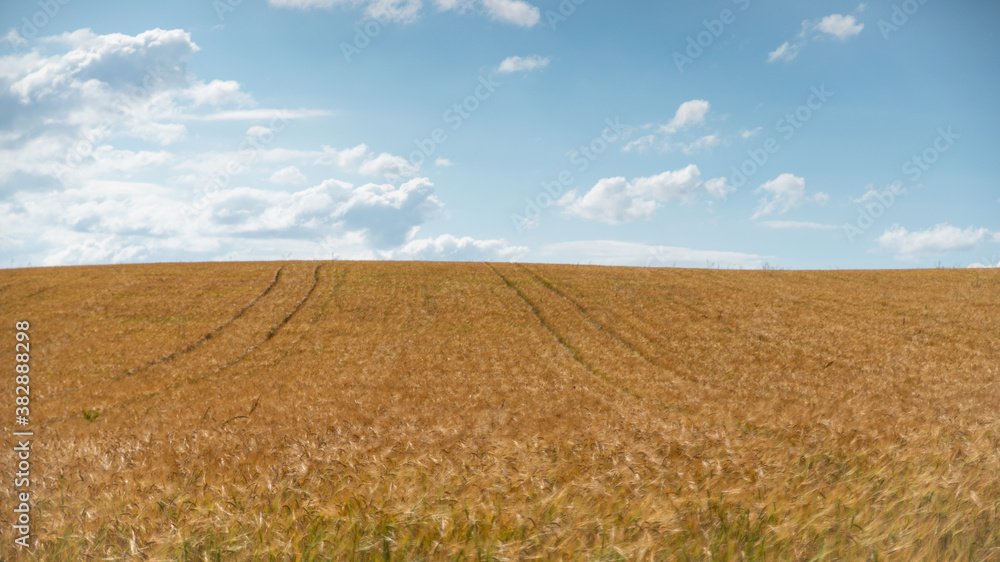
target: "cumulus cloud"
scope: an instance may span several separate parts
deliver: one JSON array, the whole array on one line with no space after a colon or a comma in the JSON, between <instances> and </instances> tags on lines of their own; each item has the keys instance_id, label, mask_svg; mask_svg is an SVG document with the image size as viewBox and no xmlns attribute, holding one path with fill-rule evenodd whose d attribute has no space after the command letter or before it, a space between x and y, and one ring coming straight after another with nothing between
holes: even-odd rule
<instances>
[{"instance_id":1,"label":"cumulus cloud","mask_svg":"<svg viewBox=\"0 0 1000 562\"><path fill-rule=\"evenodd\" d=\"M705 124L706 120L711 108L710 104L707 100L695 99L683 103L679 106L674 115L667 123L659 125L644 125L641 129L654 130L651 134L644 135L628 143L622 148L623 152L645 152L651 148L657 148L662 152L678 150L688 155L717 146L722 143L722 137L716 133L694 137L697 133L693 130ZM680 140L675 137L686 132L688 140Z\"/></svg>"},{"instance_id":2,"label":"cumulus cloud","mask_svg":"<svg viewBox=\"0 0 1000 562\"><path fill-rule=\"evenodd\" d=\"M582 263L600 265L624 265L662 267L669 267L675 264L693 266L707 266L733 268L759 268L769 259L773 260L774 256L763 256L738 252L693 249L682 247L664 246L612 240L587 240L548 244L538 249L535 255L554 261L565 263Z\"/></svg>"},{"instance_id":3,"label":"cumulus cloud","mask_svg":"<svg viewBox=\"0 0 1000 562\"><path fill-rule=\"evenodd\" d=\"M895 225L891 228L886 230L878 239L878 243L881 247L895 252L898 259L910 260L929 255L942 255L954 251L969 250L984 242L1000 242L1000 233L993 233L985 228L975 228L971 227L964 229L959 228L946 223L941 223L930 229L912 232L899 225Z\"/></svg>"},{"instance_id":4,"label":"cumulus cloud","mask_svg":"<svg viewBox=\"0 0 1000 562\"><path fill-rule=\"evenodd\" d=\"M824 203L828 201L829 197L826 193L818 192L811 197L807 197L805 189L805 179L786 172L771 180L760 185L754 193L762 193L763 197L759 201L757 209L751 218L753 219L772 214L783 214L809 200Z\"/></svg>"},{"instance_id":5,"label":"cumulus cloud","mask_svg":"<svg viewBox=\"0 0 1000 562\"><path fill-rule=\"evenodd\" d=\"M456 237L448 233L434 238L416 239L410 241L400 248L382 253L383 257L390 259L414 260L457 261L513 261L521 258L529 252L528 247L510 245L504 239L477 240L470 237Z\"/></svg>"},{"instance_id":6,"label":"cumulus cloud","mask_svg":"<svg viewBox=\"0 0 1000 562\"><path fill-rule=\"evenodd\" d=\"M193 113L178 115L176 119L191 121L261 121L265 120L282 121L297 119L303 119L332 116L334 112L328 110L292 109L251 109L219 111L205 114Z\"/></svg>"},{"instance_id":7,"label":"cumulus cloud","mask_svg":"<svg viewBox=\"0 0 1000 562\"><path fill-rule=\"evenodd\" d=\"M191 99L194 106L210 105L217 106L231 104L242 106L252 106L257 104L250 95L241 91L241 86L235 81L214 80L208 83L198 82L193 84L183 92L184 97Z\"/></svg>"},{"instance_id":8,"label":"cumulus cloud","mask_svg":"<svg viewBox=\"0 0 1000 562\"><path fill-rule=\"evenodd\" d=\"M790 61L797 57L799 50L804 43L799 43L793 44L786 41L774 50L768 53L768 62L783 61Z\"/></svg>"},{"instance_id":9,"label":"cumulus cloud","mask_svg":"<svg viewBox=\"0 0 1000 562\"><path fill-rule=\"evenodd\" d=\"M370 0L366 9L366 15L372 18L403 23L411 23L417 20L419 12L423 5L422 0Z\"/></svg>"},{"instance_id":10,"label":"cumulus cloud","mask_svg":"<svg viewBox=\"0 0 1000 562\"><path fill-rule=\"evenodd\" d=\"M263 249L270 243L270 258L277 246L288 243L304 251L309 244L329 236L353 238L358 248L357 257L373 258L413 241L411 235L443 207L434 195L432 183L425 178L415 178L399 185L370 183L359 186L332 178L316 186L288 192L238 186L218 191L192 206L180 191L156 183L92 180L76 188L43 192L19 192L0 204L0 211L7 219L7 229L16 242L5 248L12 257L28 256L49 266L82 263L104 263L129 260L182 260L215 259L249 244ZM41 232L37 224L47 225Z\"/></svg>"},{"instance_id":11,"label":"cumulus cloud","mask_svg":"<svg viewBox=\"0 0 1000 562\"><path fill-rule=\"evenodd\" d=\"M18 50L23 46L27 45L27 41L22 37L16 28L12 28L2 37L0 37L0 42L5 42L10 44L11 48Z\"/></svg>"},{"instance_id":12,"label":"cumulus cloud","mask_svg":"<svg viewBox=\"0 0 1000 562\"><path fill-rule=\"evenodd\" d=\"M269 181L276 184L291 185L303 185L308 183L307 177L302 173L300 169L295 166L288 166L277 171L270 176Z\"/></svg>"},{"instance_id":13,"label":"cumulus cloud","mask_svg":"<svg viewBox=\"0 0 1000 562\"><path fill-rule=\"evenodd\" d=\"M414 175L418 169L413 166L403 157L384 152L376 154L363 143L354 147L338 151L334 148L323 146L324 156L318 159L318 163L333 163L345 170L355 172L363 175L385 177L391 179Z\"/></svg>"},{"instance_id":14,"label":"cumulus cloud","mask_svg":"<svg viewBox=\"0 0 1000 562\"><path fill-rule=\"evenodd\" d=\"M854 15L831 14L822 18L818 21L812 20L806 20L802 22L800 31L792 41L785 41L774 50L768 53L768 62L772 63L778 61L788 62L794 60L811 39L828 36L844 41L860 34L865 25L858 22ZM859 13L864 10L865 5L861 4L858 8Z\"/></svg>"},{"instance_id":15,"label":"cumulus cloud","mask_svg":"<svg viewBox=\"0 0 1000 562\"><path fill-rule=\"evenodd\" d=\"M540 13L538 8L521 0L481 0L483 7L493 20L514 24L523 27L531 27L537 24L540 19Z\"/></svg>"},{"instance_id":16,"label":"cumulus cloud","mask_svg":"<svg viewBox=\"0 0 1000 562\"><path fill-rule=\"evenodd\" d=\"M523 27L532 27L540 21L540 12L538 8L521 0L436 0L435 4L440 11L456 11L461 12L478 11L486 14L493 20L512 24Z\"/></svg>"},{"instance_id":17,"label":"cumulus cloud","mask_svg":"<svg viewBox=\"0 0 1000 562\"><path fill-rule=\"evenodd\" d=\"M721 139L717 133L700 137L694 141L689 143L679 143L683 154L690 155L703 150L717 146L721 143Z\"/></svg>"},{"instance_id":18,"label":"cumulus cloud","mask_svg":"<svg viewBox=\"0 0 1000 562\"><path fill-rule=\"evenodd\" d=\"M411 23L416 21L423 4L421 0L275 0L268 0L270 5L276 7L304 10L315 9L331 9L335 7L351 7L361 4L365 5L365 16L382 21L392 21L402 23Z\"/></svg>"},{"instance_id":19,"label":"cumulus cloud","mask_svg":"<svg viewBox=\"0 0 1000 562\"><path fill-rule=\"evenodd\" d=\"M518 72L528 72L547 67L550 61L550 58L537 55L530 55L526 57L512 56L502 61L498 68L498 73L504 74Z\"/></svg>"},{"instance_id":20,"label":"cumulus cloud","mask_svg":"<svg viewBox=\"0 0 1000 562\"><path fill-rule=\"evenodd\" d=\"M177 159L162 151L117 149L114 145L127 138L164 147L177 145L188 136L186 123L194 120L253 119L278 121L305 116L307 110L286 112L257 108L253 96L243 91L239 83L231 80L199 80L188 71L187 63L200 49L185 30L152 29L133 36L119 33L99 35L87 28L52 36L36 38L28 50L5 57L0 65L0 123L6 134L0 145L0 194L19 188L10 184L14 177L54 178L68 188L114 171L130 173L164 164Z\"/></svg>"},{"instance_id":21,"label":"cumulus cloud","mask_svg":"<svg viewBox=\"0 0 1000 562\"><path fill-rule=\"evenodd\" d=\"M694 164L682 169L664 172L655 176L636 178L630 181L622 177L603 178L582 197L573 189L558 201L566 215L613 224L650 219L664 203L677 199L689 201L702 194L721 199L731 191L724 177L701 181L699 168Z\"/></svg>"},{"instance_id":22,"label":"cumulus cloud","mask_svg":"<svg viewBox=\"0 0 1000 562\"><path fill-rule=\"evenodd\" d=\"M664 133L673 133L677 131L694 125L703 123L710 108L709 102L700 99L685 102L680 105L671 121L660 128Z\"/></svg>"},{"instance_id":23,"label":"cumulus cloud","mask_svg":"<svg viewBox=\"0 0 1000 562\"><path fill-rule=\"evenodd\" d=\"M821 32L843 40L856 36L863 30L864 24L858 23L856 19L853 15L847 15L833 14L823 18L814 28Z\"/></svg>"},{"instance_id":24,"label":"cumulus cloud","mask_svg":"<svg viewBox=\"0 0 1000 562\"><path fill-rule=\"evenodd\" d=\"M443 205L433 196L433 184L425 178L415 178L397 187L387 184L368 184L354 190L343 206L337 209L335 216L342 219L349 230L363 230L372 246L379 249L388 249L405 243L416 227L430 219Z\"/></svg>"},{"instance_id":25,"label":"cumulus cloud","mask_svg":"<svg viewBox=\"0 0 1000 562\"><path fill-rule=\"evenodd\" d=\"M423 5L423 0L268 0L271 6L303 10L316 9L331 9L337 7L353 7L360 4L365 6L365 15L374 19L404 23L411 23L417 20ZM537 24L540 19L540 13L538 8L522 0L436 0L435 4L440 11L477 12L485 14L495 21L526 27L531 27Z\"/></svg>"},{"instance_id":26,"label":"cumulus cloud","mask_svg":"<svg viewBox=\"0 0 1000 562\"><path fill-rule=\"evenodd\" d=\"M288 120L329 115L325 110L277 110L261 108L237 81L197 78L185 65L199 49L184 30L150 30L133 36L122 34L99 35L85 29L30 41L27 50L0 58L0 209L5 257L23 263L54 265L132 261L181 261L227 259L266 259L290 253L306 256L325 240L336 240L340 254L360 259L426 255L508 256L524 250L501 241L439 238L422 242L414 238L417 230L443 208L429 179L415 176L419 168L398 155L371 150L365 143L342 149L324 146L312 151L278 147ZM205 150L187 143L187 128L210 122L247 122L245 136L232 138L231 150ZM329 173L348 176L349 181L333 177L311 187L299 166L332 167ZM405 4L382 1L381 6Z\"/></svg>"}]
</instances>

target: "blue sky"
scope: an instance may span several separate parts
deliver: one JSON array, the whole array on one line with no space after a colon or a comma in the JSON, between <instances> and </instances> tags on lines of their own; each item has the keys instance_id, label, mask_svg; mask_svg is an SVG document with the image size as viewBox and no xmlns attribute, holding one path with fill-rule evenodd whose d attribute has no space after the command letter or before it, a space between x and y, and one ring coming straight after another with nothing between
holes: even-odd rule
<instances>
[{"instance_id":1,"label":"blue sky","mask_svg":"<svg viewBox=\"0 0 1000 562\"><path fill-rule=\"evenodd\" d=\"M714 267L863 268L1000 265L1000 189L996 177L1000 41L994 32L1000 4L983 1L806 2L749 0L614 3L597 0L182 0L168 4L42 0L0 6L0 263L3 267L140 262L283 259L381 259L482 260Z\"/></svg>"}]
</instances>

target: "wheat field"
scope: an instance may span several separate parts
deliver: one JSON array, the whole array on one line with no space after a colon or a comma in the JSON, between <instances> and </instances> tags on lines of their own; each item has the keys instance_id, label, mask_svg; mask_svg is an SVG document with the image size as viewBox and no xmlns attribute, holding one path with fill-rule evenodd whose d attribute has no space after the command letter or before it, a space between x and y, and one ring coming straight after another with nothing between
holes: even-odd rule
<instances>
[{"instance_id":1,"label":"wheat field","mask_svg":"<svg viewBox=\"0 0 1000 562\"><path fill-rule=\"evenodd\" d=\"M0 525L0 558L8 560L565 559L602 560L1000 560L1000 270L828 271L748 271L467 263L345 262L341 261L134 265L21 269L0 271L0 313L9 352L3 354L4 370L13 374L14 322L31 321L32 548L15 548L11 524ZM14 376L8 376L3 431L13 432ZM9 483L0 492L8 521L16 498ZM8 482L17 466L9 446L0 466Z\"/></svg>"}]
</instances>

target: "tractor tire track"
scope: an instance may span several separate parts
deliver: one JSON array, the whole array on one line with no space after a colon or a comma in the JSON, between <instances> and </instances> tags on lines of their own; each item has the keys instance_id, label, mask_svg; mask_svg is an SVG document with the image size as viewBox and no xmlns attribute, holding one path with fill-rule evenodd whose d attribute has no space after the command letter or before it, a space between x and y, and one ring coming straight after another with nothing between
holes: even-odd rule
<instances>
[{"instance_id":1,"label":"tractor tire track","mask_svg":"<svg viewBox=\"0 0 1000 562\"><path fill-rule=\"evenodd\" d=\"M612 327L597 319L575 299L564 292L549 281L523 264L517 265L553 293L564 299L575 307L585 319L612 339L617 341L631 352L649 364L661 370L675 378L683 380L687 384L692 384L704 389L709 386L705 380L689 376L685 377L660 361L648 354ZM648 345L653 345L653 340L645 333L633 326L646 341ZM692 370L696 367L685 357L680 357L686 364ZM710 371L714 370L707 366L699 366ZM616 315L619 320L624 320Z\"/></svg>"},{"instance_id":2,"label":"tractor tire track","mask_svg":"<svg viewBox=\"0 0 1000 562\"><path fill-rule=\"evenodd\" d=\"M315 267L313 273L313 282L306 293L279 322L272 326L263 338L245 350L242 354L207 373L190 377L176 383L165 386L155 391L144 393L140 398L150 398L163 392L171 390L187 385L196 383L214 376L236 365L244 360L263 345L274 337L299 311L314 292L319 282L319 272L322 266L321 264ZM136 399L128 399L119 404L128 404Z\"/></svg>"},{"instance_id":3,"label":"tractor tire track","mask_svg":"<svg viewBox=\"0 0 1000 562\"><path fill-rule=\"evenodd\" d=\"M505 285L514 291L517 295L528 307L541 324L572 357L591 375L619 391L641 401L652 399L635 391L598 369L585 358L582 353L557 331L544 317L536 304L532 301L513 283L490 263L484 262L502 281ZM666 403L653 398L665 407Z\"/></svg>"},{"instance_id":4,"label":"tractor tire track","mask_svg":"<svg viewBox=\"0 0 1000 562\"><path fill-rule=\"evenodd\" d=\"M349 270L345 267L340 269L316 312L309 321L303 324L303 329L293 343L280 350L275 359L267 364L263 370L264 374L271 373L270 368L275 368L289 356L293 351L297 350L303 341L325 316L328 308L338 294L345 281ZM242 385L249 384L249 379L259 376L261 372L260 365L243 372L230 372L225 382L219 380L213 381L220 385L230 385L238 381ZM181 383L163 389L159 392L176 390L185 386L189 387L195 385L220 372L224 367L209 375L189 378ZM249 418L249 414L227 420L218 426L220 429L236 419L243 418ZM210 414L207 409L200 421L204 423ZM270 396L272 391L264 391L257 399L259 402L260 396ZM273 386L278 380L271 378L269 383ZM213 413L211 417L213 424L216 420Z\"/></svg>"},{"instance_id":5,"label":"tractor tire track","mask_svg":"<svg viewBox=\"0 0 1000 562\"><path fill-rule=\"evenodd\" d=\"M190 342L159 358L155 359L117 375L93 381L49 396L49 398L58 398L98 384L113 382L132 376L160 364L172 361L181 355L189 353L195 350L239 319L249 310L272 291L280 279L284 267L279 267L276 271L273 278L263 291L241 308L235 315L197 339Z\"/></svg>"},{"instance_id":6,"label":"tractor tire track","mask_svg":"<svg viewBox=\"0 0 1000 562\"><path fill-rule=\"evenodd\" d=\"M322 264L318 264L314 269L313 274L313 281L310 287L306 293L293 307L286 316L273 326L269 330L264 338L246 350L243 354L218 368L212 373L208 375L204 375L203 378L216 374L237 364L242 361L269 340L291 320L313 294L319 282L319 274Z\"/></svg>"},{"instance_id":7,"label":"tractor tire track","mask_svg":"<svg viewBox=\"0 0 1000 562\"><path fill-rule=\"evenodd\" d=\"M317 265L313 272L311 285L304 295L285 313L281 319L269 328L265 335L237 356L203 374L182 378L167 376L168 380L157 387L134 395L109 401L100 407L105 411L122 411L122 407L160 396L165 392L209 378L240 363L277 334L295 315L299 311L315 290L319 279L319 271L321 266ZM56 418L52 418L50 422L60 422L75 416L70 414ZM266 292L270 292L271 286ZM212 338L201 338L205 340Z\"/></svg>"}]
</instances>

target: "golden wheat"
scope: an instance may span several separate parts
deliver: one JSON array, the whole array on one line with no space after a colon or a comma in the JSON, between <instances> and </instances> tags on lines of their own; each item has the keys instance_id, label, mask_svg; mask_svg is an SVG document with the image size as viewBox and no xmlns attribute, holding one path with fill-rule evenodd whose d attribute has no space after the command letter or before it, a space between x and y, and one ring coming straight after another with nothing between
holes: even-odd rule
<instances>
[{"instance_id":1,"label":"golden wheat","mask_svg":"<svg viewBox=\"0 0 1000 562\"><path fill-rule=\"evenodd\" d=\"M31 321L34 524L31 551L16 550L10 525L0 527L0 556L6 559L561 559L867 559L1000 560L1000 274L995 271L732 271L539 265L370 262L287 262L25 269L0 272L0 319L10 335L15 321ZM13 453L0 460L5 476L15 473ZM14 491L7 486L0 495L11 507Z\"/></svg>"}]
</instances>

